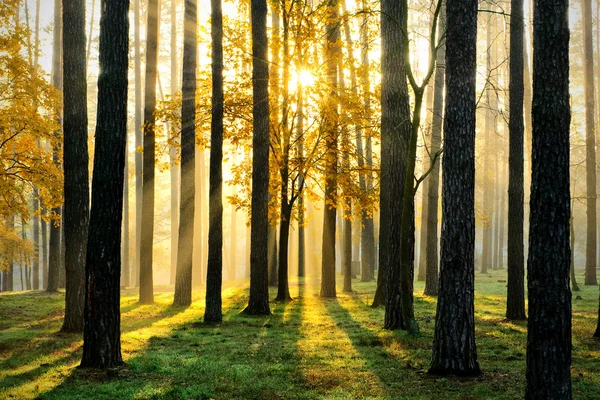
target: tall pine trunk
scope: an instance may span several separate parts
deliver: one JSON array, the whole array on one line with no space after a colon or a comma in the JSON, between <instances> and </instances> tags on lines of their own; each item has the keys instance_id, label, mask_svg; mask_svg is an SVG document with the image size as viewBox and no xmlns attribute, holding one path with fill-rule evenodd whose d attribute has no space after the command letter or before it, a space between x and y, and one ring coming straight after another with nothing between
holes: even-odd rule
<instances>
[{"instance_id":1,"label":"tall pine trunk","mask_svg":"<svg viewBox=\"0 0 600 400\"><path fill-rule=\"evenodd\" d=\"M432 357L429 372L435 374L476 375L480 373L475 343L474 302L474 256L475 234L474 196L475 186L475 144L476 84L477 0L456 0L447 2L446 59L446 95L444 131L445 149L443 166L442 209L443 221L441 241L440 272L440 287L437 308Z\"/></svg>"},{"instance_id":2,"label":"tall pine trunk","mask_svg":"<svg viewBox=\"0 0 600 400\"><path fill-rule=\"evenodd\" d=\"M135 146L136 150L135 155L135 217L136 225L135 261L133 275L133 283L135 287L139 286L140 269L141 261L141 233L142 211L143 185L143 156L142 152L138 151L143 145L142 116L142 88L141 65L140 22L140 0L134 0L134 46L135 58L134 62L135 78Z\"/></svg>"},{"instance_id":3,"label":"tall pine trunk","mask_svg":"<svg viewBox=\"0 0 600 400\"><path fill-rule=\"evenodd\" d=\"M402 223L408 150L411 133L410 106L404 57L405 47L402 22L407 11L403 1L384 0L381 5L382 9L381 22L382 50L381 66L382 74L382 86L381 101L382 105L381 126L381 141L380 224L380 269L386 272L386 312L384 325L386 329L394 329L404 326L400 301L401 229Z\"/></svg>"},{"instance_id":4,"label":"tall pine trunk","mask_svg":"<svg viewBox=\"0 0 600 400\"><path fill-rule=\"evenodd\" d=\"M569 246L570 192L570 146L569 47L568 0L534 0L534 11L533 97L532 104L533 135L532 150L532 178L530 208L529 250L527 271L528 281L529 316L527 348L526 399L571 399L571 293L569 285L569 276L571 252Z\"/></svg>"},{"instance_id":5,"label":"tall pine trunk","mask_svg":"<svg viewBox=\"0 0 600 400\"><path fill-rule=\"evenodd\" d=\"M192 299L192 272L194 240L195 204L195 120L196 104L195 100L196 84L196 73L197 57L196 53L197 33L197 7L196 0L185 0L184 11L184 32L182 78L182 106L181 159L181 181L179 222L178 226L179 232L177 244L177 267L175 285L174 305L190 306Z\"/></svg>"},{"instance_id":6,"label":"tall pine trunk","mask_svg":"<svg viewBox=\"0 0 600 400\"><path fill-rule=\"evenodd\" d=\"M83 353L81 367L110 368L122 365L120 338L120 289L119 285L121 262L120 247L123 204L123 188L127 133L127 104L129 29L128 16L129 0L103 0L100 28L100 70L104 71L98 78L98 103L95 152L92 191L92 203L90 216L86 268L86 291Z\"/></svg>"},{"instance_id":7,"label":"tall pine trunk","mask_svg":"<svg viewBox=\"0 0 600 400\"><path fill-rule=\"evenodd\" d=\"M524 237L523 232L524 226L524 75L525 71L524 58L524 23L523 0L511 0L510 38L509 93L509 177L508 200L508 238L507 261L508 276L507 281L507 301L506 318L514 320L526 319L524 293Z\"/></svg>"},{"instance_id":8,"label":"tall pine trunk","mask_svg":"<svg viewBox=\"0 0 600 400\"><path fill-rule=\"evenodd\" d=\"M326 61L327 79L331 88L326 101L326 119L324 123L326 153L324 157L324 170L325 178L322 247L321 270L322 274L320 295L325 298L336 297L336 220L337 184L338 130L338 104L337 99L338 73L337 69L338 63L336 58L339 57L339 42L338 0L328 0L326 7L327 20L326 27Z\"/></svg>"},{"instance_id":9,"label":"tall pine trunk","mask_svg":"<svg viewBox=\"0 0 600 400\"><path fill-rule=\"evenodd\" d=\"M223 155L223 116L224 104L223 81L223 33L221 0L211 0L211 28L212 50L212 107L210 163L209 192L208 256L206 289L206 307L204 317L204 322L215 323L222 321L222 300L221 296L223 257L222 253L223 237L222 169Z\"/></svg>"},{"instance_id":10,"label":"tall pine trunk","mask_svg":"<svg viewBox=\"0 0 600 400\"><path fill-rule=\"evenodd\" d=\"M54 0L54 7L53 49L52 64L52 83L57 90L62 91L63 87L62 65L61 61L62 55L62 0ZM48 274L48 285L46 289L49 293L58 291L61 266L60 260L61 244L61 230L60 226L56 221L50 222ZM53 162L58 166L59 164L59 155L60 149L55 146L52 148ZM60 206L51 210L55 213L61 215ZM60 111L58 119L62 118Z\"/></svg>"},{"instance_id":11,"label":"tall pine trunk","mask_svg":"<svg viewBox=\"0 0 600 400\"><path fill-rule=\"evenodd\" d=\"M143 140L143 173L142 178L143 184L142 207L141 240L140 269L140 282L139 299L140 303L153 303L153 248L154 226L155 174L155 125L156 93L157 76L159 15L159 0L148 0L147 22L145 86Z\"/></svg>"},{"instance_id":12,"label":"tall pine trunk","mask_svg":"<svg viewBox=\"0 0 600 400\"><path fill-rule=\"evenodd\" d=\"M438 220L439 185L440 173L440 161L438 160L431 171L426 184L428 187L427 194L428 198L427 205L428 209L427 214L426 276L424 294L431 296L438 296L439 284L438 263L439 265ZM440 45L437 50L436 57L436 64L434 90L434 97L432 123L431 145L430 154L435 154L440 151L442 142L442 129L444 113L444 91L446 44L445 34L446 30L446 1L443 0L438 29L438 38L442 38Z\"/></svg>"},{"instance_id":13,"label":"tall pine trunk","mask_svg":"<svg viewBox=\"0 0 600 400\"><path fill-rule=\"evenodd\" d=\"M251 315L270 315L268 284L268 238L269 222L268 218L269 178L269 117L268 90L269 82L267 28L266 24L267 14L267 5L266 0L251 0L252 48L253 61L252 70L253 98L253 140L251 217L250 292L249 303L244 312Z\"/></svg>"},{"instance_id":14,"label":"tall pine trunk","mask_svg":"<svg viewBox=\"0 0 600 400\"><path fill-rule=\"evenodd\" d=\"M586 199L587 219L586 254L585 285L597 285L596 269L597 267L596 241L597 235L597 218L596 214L597 198L597 179L595 124L595 106L594 57L592 27L592 21L593 17L591 0L582 0L582 12L584 35L583 51L584 77L585 81L584 88L585 99L586 152L586 179L587 195Z\"/></svg>"},{"instance_id":15,"label":"tall pine trunk","mask_svg":"<svg viewBox=\"0 0 600 400\"><path fill-rule=\"evenodd\" d=\"M64 32L63 36L64 106L63 126L64 134L64 217L66 288L65 317L62 330L69 332L82 332L83 326L85 283L85 263L89 216L88 135L87 104L87 84L85 62L86 58L85 13L85 0L63 0L63 22Z\"/></svg>"}]
</instances>

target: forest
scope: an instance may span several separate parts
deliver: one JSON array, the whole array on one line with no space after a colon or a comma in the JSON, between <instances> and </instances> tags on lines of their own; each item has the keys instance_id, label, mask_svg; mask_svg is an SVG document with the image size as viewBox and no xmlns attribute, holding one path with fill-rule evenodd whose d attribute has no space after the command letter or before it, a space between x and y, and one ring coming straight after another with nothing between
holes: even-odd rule
<instances>
[{"instance_id":1,"label":"forest","mask_svg":"<svg viewBox=\"0 0 600 400\"><path fill-rule=\"evenodd\" d=\"M600 4L593 0L14 0L0 0L0 399L529 399L600 399L600 246L596 130L600 123Z\"/></svg>"}]
</instances>

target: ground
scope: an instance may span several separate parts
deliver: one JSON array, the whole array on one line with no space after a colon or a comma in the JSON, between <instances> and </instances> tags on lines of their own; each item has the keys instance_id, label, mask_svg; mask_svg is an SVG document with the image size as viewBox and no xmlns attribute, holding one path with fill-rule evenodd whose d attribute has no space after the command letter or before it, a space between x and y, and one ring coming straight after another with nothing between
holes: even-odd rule
<instances>
[{"instance_id":1,"label":"ground","mask_svg":"<svg viewBox=\"0 0 600 400\"><path fill-rule=\"evenodd\" d=\"M122 348L126 368L110 373L77 369L81 354L82 336L57 333L61 325L64 294L51 295L35 292L0 294L0 399L266 399L424 399L515 399L523 397L525 378L526 322L513 323L504 320L506 279L504 270L483 275L476 273L476 329L479 360L484 374L476 378L442 378L426 374L431 355L436 299L423 295L423 282L415 282L415 310L421 332L415 337L402 332L389 332L381 329L384 310L368 308L375 288L374 283L353 282L355 294L339 294L337 299L325 300L318 297L318 281L313 279L290 285L295 300L286 304L272 304L273 315L266 317L248 317L241 314L247 299L247 287L243 284L225 289L223 302L224 322L216 327L201 324L204 307L204 292L194 292L194 304L188 309L171 307L173 294L165 290L156 294L156 305L139 305L134 290L124 290L122 298ZM600 399L600 342L591 339L597 319L598 287L582 287L582 291L573 293L573 394L575 399Z\"/></svg>"}]
</instances>

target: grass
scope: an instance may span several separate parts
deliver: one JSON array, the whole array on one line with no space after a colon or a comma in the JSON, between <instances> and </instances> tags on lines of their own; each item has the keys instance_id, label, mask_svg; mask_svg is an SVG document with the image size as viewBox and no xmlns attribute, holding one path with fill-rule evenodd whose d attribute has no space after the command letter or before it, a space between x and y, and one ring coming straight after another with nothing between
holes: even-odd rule
<instances>
[{"instance_id":1,"label":"grass","mask_svg":"<svg viewBox=\"0 0 600 400\"><path fill-rule=\"evenodd\" d=\"M247 298L247 288L243 286L227 288L223 294L224 322L217 326L206 326L201 323L204 307L203 292L194 292L194 304L188 309L172 307L172 292L157 293L155 305L138 305L135 290L124 291L122 297L122 352L127 366L115 377L102 372L77 369L81 354L82 336L59 334L65 295L34 292L0 294L0 399L321 399L427 399L443 397L447 399L515 399L523 397L525 380L526 322L513 323L504 320L505 294L505 271L493 271L486 275L476 274L476 328L479 360L484 374L476 378L442 378L425 374L431 355L436 299L422 295L424 283L416 282L415 310L421 333L414 337L402 332L389 332L382 329L383 310L367 307L373 296L374 284L354 281L354 295L340 294L336 300L319 299L317 280L290 286L294 302L286 304L273 303L270 317L248 317L241 314ZM595 328L598 303L598 287L582 287L582 291L573 294L573 391L575 399L600 399L600 343L590 338Z\"/></svg>"}]
</instances>

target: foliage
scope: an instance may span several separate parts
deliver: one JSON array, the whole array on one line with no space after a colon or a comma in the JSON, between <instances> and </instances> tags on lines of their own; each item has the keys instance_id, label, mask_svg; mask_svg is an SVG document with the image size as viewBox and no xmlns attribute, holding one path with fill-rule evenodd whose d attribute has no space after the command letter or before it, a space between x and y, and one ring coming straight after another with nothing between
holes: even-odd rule
<instances>
[{"instance_id":1,"label":"foliage","mask_svg":"<svg viewBox=\"0 0 600 400\"><path fill-rule=\"evenodd\" d=\"M59 168L53 161L51 148L59 145L61 138L57 118L60 99L59 93L46 81L41 72L30 63L24 53L27 48L28 30L17 22L15 11L18 0L7 0L0 3L0 194L0 216L6 220L11 217L20 216L26 220L32 215L27 204L35 185L39 190L41 206L47 210L60 205L62 201L62 173ZM56 216L44 213L46 219ZM38 214L42 210L32 210Z\"/></svg>"}]
</instances>

